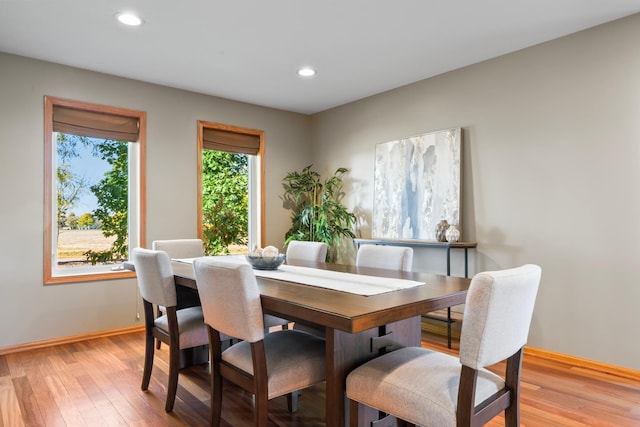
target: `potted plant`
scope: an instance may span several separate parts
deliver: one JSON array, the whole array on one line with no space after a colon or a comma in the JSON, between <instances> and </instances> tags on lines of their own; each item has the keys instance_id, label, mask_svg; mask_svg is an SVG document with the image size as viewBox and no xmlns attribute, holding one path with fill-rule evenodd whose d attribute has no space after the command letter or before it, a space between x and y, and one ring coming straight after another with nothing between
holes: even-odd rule
<instances>
[{"instance_id":1,"label":"potted plant","mask_svg":"<svg viewBox=\"0 0 640 427\"><path fill-rule=\"evenodd\" d=\"M351 239L355 237L353 230L356 220L355 215L347 210L341 202L343 196L342 187L342 176L349 171L345 168L338 168L332 177L322 181L320 174L312 169L312 164L302 170L288 173L283 180L284 194L284 207L292 210L292 225L285 235L287 245L291 240L313 241L324 242L328 245L327 261L335 261L337 254L337 248L341 239L346 238Z\"/></svg>"}]
</instances>

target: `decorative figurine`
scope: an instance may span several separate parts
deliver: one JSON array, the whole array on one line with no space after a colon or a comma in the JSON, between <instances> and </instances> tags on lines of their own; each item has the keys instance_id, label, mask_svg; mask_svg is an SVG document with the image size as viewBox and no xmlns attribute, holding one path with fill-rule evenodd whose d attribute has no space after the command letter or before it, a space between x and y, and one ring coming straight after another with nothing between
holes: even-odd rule
<instances>
[{"instance_id":1,"label":"decorative figurine","mask_svg":"<svg viewBox=\"0 0 640 427\"><path fill-rule=\"evenodd\" d=\"M448 228L445 234L446 238L446 240L450 243L454 243L458 241L460 237L460 232L456 226L452 224L451 224Z\"/></svg>"},{"instance_id":2,"label":"decorative figurine","mask_svg":"<svg viewBox=\"0 0 640 427\"><path fill-rule=\"evenodd\" d=\"M447 241L446 236L446 232L449 227L448 221L443 219L438 223L436 233L436 237L437 241L441 242L445 242Z\"/></svg>"}]
</instances>

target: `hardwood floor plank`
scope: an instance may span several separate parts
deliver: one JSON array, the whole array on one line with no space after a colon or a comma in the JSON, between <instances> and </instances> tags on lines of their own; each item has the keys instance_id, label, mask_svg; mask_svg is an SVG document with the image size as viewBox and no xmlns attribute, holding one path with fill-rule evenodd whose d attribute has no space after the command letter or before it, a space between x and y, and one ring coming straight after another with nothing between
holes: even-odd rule
<instances>
[{"instance_id":1,"label":"hardwood floor plank","mask_svg":"<svg viewBox=\"0 0 640 427\"><path fill-rule=\"evenodd\" d=\"M44 425L44 421L41 414L36 398L30 383L26 376L13 378L12 381L16 396L19 404L23 422L25 426L37 426Z\"/></svg>"},{"instance_id":2,"label":"hardwood floor plank","mask_svg":"<svg viewBox=\"0 0 640 427\"><path fill-rule=\"evenodd\" d=\"M18 399L14 389L13 383L11 378L7 376L0 377L0 423L4 426L24 426L23 416Z\"/></svg>"},{"instance_id":3,"label":"hardwood floor plank","mask_svg":"<svg viewBox=\"0 0 640 427\"><path fill-rule=\"evenodd\" d=\"M34 352L33 358L25 358L17 355L21 353L11 354L5 355L0 357L5 360L7 366L8 374L13 378L20 377L25 375L25 371L23 368L23 364L27 364L31 366L34 366L39 358L39 354Z\"/></svg>"},{"instance_id":4,"label":"hardwood floor plank","mask_svg":"<svg viewBox=\"0 0 640 427\"><path fill-rule=\"evenodd\" d=\"M67 426L54 400L51 392L45 381L46 376L42 374L39 366L32 365L26 374L27 379L41 415L45 426Z\"/></svg>"},{"instance_id":5,"label":"hardwood floor plank","mask_svg":"<svg viewBox=\"0 0 640 427\"><path fill-rule=\"evenodd\" d=\"M9 376L11 375L7 361L5 355L0 355L0 377L4 377Z\"/></svg>"}]
</instances>

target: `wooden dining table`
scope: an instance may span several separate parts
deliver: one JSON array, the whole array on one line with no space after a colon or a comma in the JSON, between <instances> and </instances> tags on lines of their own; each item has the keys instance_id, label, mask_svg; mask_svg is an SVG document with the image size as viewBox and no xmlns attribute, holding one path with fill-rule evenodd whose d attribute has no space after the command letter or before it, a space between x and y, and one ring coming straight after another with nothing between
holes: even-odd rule
<instances>
[{"instance_id":1,"label":"wooden dining table","mask_svg":"<svg viewBox=\"0 0 640 427\"><path fill-rule=\"evenodd\" d=\"M412 280L424 283L413 287L367 296L271 278L257 277L264 312L322 330L326 339L326 426L344 426L348 418L345 394L346 377L351 370L374 357L400 346L421 346L421 314L464 303L471 279L415 272L402 272L337 264L287 261L288 264L363 275ZM192 264L172 261L176 285L184 290L197 290ZM377 418L377 413L372 410L360 416L373 420Z\"/></svg>"}]
</instances>

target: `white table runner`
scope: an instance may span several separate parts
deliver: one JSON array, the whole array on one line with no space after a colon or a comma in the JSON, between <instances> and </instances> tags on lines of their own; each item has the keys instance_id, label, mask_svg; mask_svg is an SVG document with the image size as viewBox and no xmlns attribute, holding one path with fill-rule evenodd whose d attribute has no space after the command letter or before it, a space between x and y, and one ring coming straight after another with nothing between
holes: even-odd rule
<instances>
[{"instance_id":1,"label":"white table runner","mask_svg":"<svg viewBox=\"0 0 640 427\"><path fill-rule=\"evenodd\" d=\"M423 285L425 283L403 279L397 279L341 272L304 267L285 265L281 265L278 270L254 270L256 276L292 282L362 295L366 296L370 296L407 288Z\"/></svg>"},{"instance_id":2,"label":"white table runner","mask_svg":"<svg viewBox=\"0 0 640 427\"><path fill-rule=\"evenodd\" d=\"M425 283L411 280L390 278L357 274L290 265L282 265L276 270L254 270L256 277L269 278L324 288L366 296L370 296L407 288L423 285ZM184 259L172 259L174 261L192 264L195 258L186 258ZM248 263L244 257L234 257L234 261Z\"/></svg>"}]
</instances>

